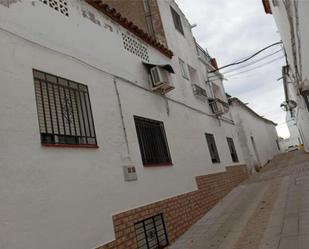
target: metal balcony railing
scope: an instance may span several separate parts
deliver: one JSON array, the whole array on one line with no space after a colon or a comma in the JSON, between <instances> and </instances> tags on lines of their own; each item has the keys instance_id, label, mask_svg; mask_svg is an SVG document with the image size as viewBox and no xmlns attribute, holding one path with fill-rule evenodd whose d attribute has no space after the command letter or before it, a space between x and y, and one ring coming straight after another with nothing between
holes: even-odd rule
<instances>
[{"instance_id":1,"label":"metal balcony railing","mask_svg":"<svg viewBox=\"0 0 309 249\"><path fill-rule=\"evenodd\" d=\"M203 61L207 63L212 59L210 55L198 44L196 42L197 51L199 58Z\"/></svg>"},{"instance_id":2,"label":"metal balcony railing","mask_svg":"<svg viewBox=\"0 0 309 249\"><path fill-rule=\"evenodd\" d=\"M192 84L192 87L194 95L204 97L206 98L207 97L207 93L205 89L195 84Z\"/></svg>"}]
</instances>

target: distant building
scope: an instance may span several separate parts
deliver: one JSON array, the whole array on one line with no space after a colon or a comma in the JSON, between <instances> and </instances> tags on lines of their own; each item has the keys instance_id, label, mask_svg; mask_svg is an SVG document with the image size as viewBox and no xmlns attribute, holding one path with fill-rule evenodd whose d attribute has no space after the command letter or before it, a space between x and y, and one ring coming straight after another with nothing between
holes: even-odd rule
<instances>
[{"instance_id":1,"label":"distant building","mask_svg":"<svg viewBox=\"0 0 309 249\"><path fill-rule=\"evenodd\" d=\"M229 98L230 109L232 114L233 119L238 128L238 136L240 143L240 147L244 156L244 159L249 170L252 174L257 169L267 164L280 150L276 127L277 124L259 115L250 108L249 109L248 105L236 98Z\"/></svg>"},{"instance_id":2,"label":"distant building","mask_svg":"<svg viewBox=\"0 0 309 249\"><path fill-rule=\"evenodd\" d=\"M0 130L0 249L88 249L92 248L109 249L130 249L163 248L172 243L231 190L248 177L246 161L238 136L239 128L234 122L225 93L220 72L209 73L217 68L216 60L197 44L192 34L190 24L175 2L171 0L163 1L35 0L5 1L0 2L0 111L1 115ZM259 152L263 163L263 152Z\"/></svg>"},{"instance_id":3,"label":"distant building","mask_svg":"<svg viewBox=\"0 0 309 249\"><path fill-rule=\"evenodd\" d=\"M309 19L309 1L303 1L297 0L293 1L263 0L264 7L266 14L272 14L279 30L283 43L287 58L287 64L282 70L285 95L285 102L282 104L286 111L293 113L300 136L301 140L304 144L306 152L309 152L309 71L309 31L308 27Z\"/></svg>"}]
</instances>

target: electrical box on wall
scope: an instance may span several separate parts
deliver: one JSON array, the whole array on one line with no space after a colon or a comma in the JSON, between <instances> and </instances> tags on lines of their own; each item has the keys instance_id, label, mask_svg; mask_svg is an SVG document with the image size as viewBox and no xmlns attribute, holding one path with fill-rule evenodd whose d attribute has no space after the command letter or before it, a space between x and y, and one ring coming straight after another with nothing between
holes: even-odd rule
<instances>
[{"instance_id":1,"label":"electrical box on wall","mask_svg":"<svg viewBox=\"0 0 309 249\"><path fill-rule=\"evenodd\" d=\"M136 171L135 166L129 165L131 166L123 166L124 177L125 181L136 181L137 179L137 175Z\"/></svg>"}]
</instances>

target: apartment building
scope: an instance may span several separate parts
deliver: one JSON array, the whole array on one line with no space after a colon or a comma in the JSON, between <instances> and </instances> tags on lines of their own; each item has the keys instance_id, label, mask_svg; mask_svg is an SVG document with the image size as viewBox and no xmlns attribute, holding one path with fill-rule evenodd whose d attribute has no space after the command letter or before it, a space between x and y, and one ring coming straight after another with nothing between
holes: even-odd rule
<instances>
[{"instance_id":1,"label":"apartment building","mask_svg":"<svg viewBox=\"0 0 309 249\"><path fill-rule=\"evenodd\" d=\"M232 119L222 82L222 76L219 72L209 75L218 65L194 40L190 24L174 1L135 1L123 3L143 4L143 11L131 11L125 14L121 8L98 0L25 0L15 1L5 0L0 2L0 77L1 81L0 102L0 137L3 142L0 146L0 248L11 249L30 249L37 248L56 249L114 248L123 249L164 248L174 241L234 187L249 176L238 137L238 128ZM144 15L139 21L136 12Z\"/></svg>"},{"instance_id":2,"label":"apartment building","mask_svg":"<svg viewBox=\"0 0 309 249\"><path fill-rule=\"evenodd\" d=\"M282 107L292 115L295 120L297 126L306 151L309 152L309 79L309 48L308 44L309 40L308 24L309 18L308 14L309 8L309 1L293 1L263 0L264 9L267 14L272 14L279 30L286 54L287 65L282 69L283 78L283 82L285 93L285 100Z\"/></svg>"},{"instance_id":3,"label":"apartment building","mask_svg":"<svg viewBox=\"0 0 309 249\"><path fill-rule=\"evenodd\" d=\"M263 117L258 114L247 105L237 98L233 97L234 98L229 98L230 109L233 119L235 123L238 128L238 135L240 146L247 168L250 173L254 173L262 167L266 165L280 151L279 141L276 129L276 123Z\"/></svg>"}]
</instances>

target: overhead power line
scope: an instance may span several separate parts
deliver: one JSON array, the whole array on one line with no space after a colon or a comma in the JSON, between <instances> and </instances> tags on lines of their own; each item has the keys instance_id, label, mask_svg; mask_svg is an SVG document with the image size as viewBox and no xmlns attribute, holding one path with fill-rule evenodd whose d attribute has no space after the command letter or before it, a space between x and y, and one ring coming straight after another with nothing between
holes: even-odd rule
<instances>
[{"instance_id":1,"label":"overhead power line","mask_svg":"<svg viewBox=\"0 0 309 249\"><path fill-rule=\"evenodd\" d=\"M236 71L243 68L247 67L251 65L256 64L256 63L266 59L282 51L282 49L276 51L275 52L265 56L252 62L247 64L240 67L235 68L225 72L222 72L222 74L226 74L231 72Z\"/></svg>"},{"instance_id":2,"label":"overhead power line","mask_svg":"<svg viewBox=\"0 0 309 249\"><path fill-rule=\"evenodd\" d=\"M282 44L282 41L281 41L274 43L258 51L252 55L247 58L240 61L234 62L221 67L214 70L210 71L210 73L216 72L224 68L225 68L236 65L243 63L253 58L257 55L266 50L274 46Z\"/></svg>"},{"instance_id":3,"label":"overhead power line","mask_svg":"<svg viewBox=\"0 0 309 249\"><path fill-rule=\"evenodd\" d=\"M272 60L262 64L255 66L257 67L250 68L246 70L240 71L236 73L233 74L234 71L232 71L226 75L224 76L228 78L236 76L240 74L241 74L255 70L270 64L283 58L285 57L283 56L279 56L281 57L278 57ZM213 80L213 79L218 77L215 76L211 76L207 79L212 80Z\"/></svg>"},{"instance_id":4,"label":"overhead power line","mask_svg":"<svg viewBox=\"0 0 309 249\"><path fill-rule=\"evenodd\" d=\"M280 57L274 59L266 63L258 65L258 66L251 68L247 70L240 71L240 72L229 75L226 77L231 77L241 74L252 71L253 70L255 70L270 64L283 58L284 58L284 56L280 56Z\"/></svg>"}]
</instances>

